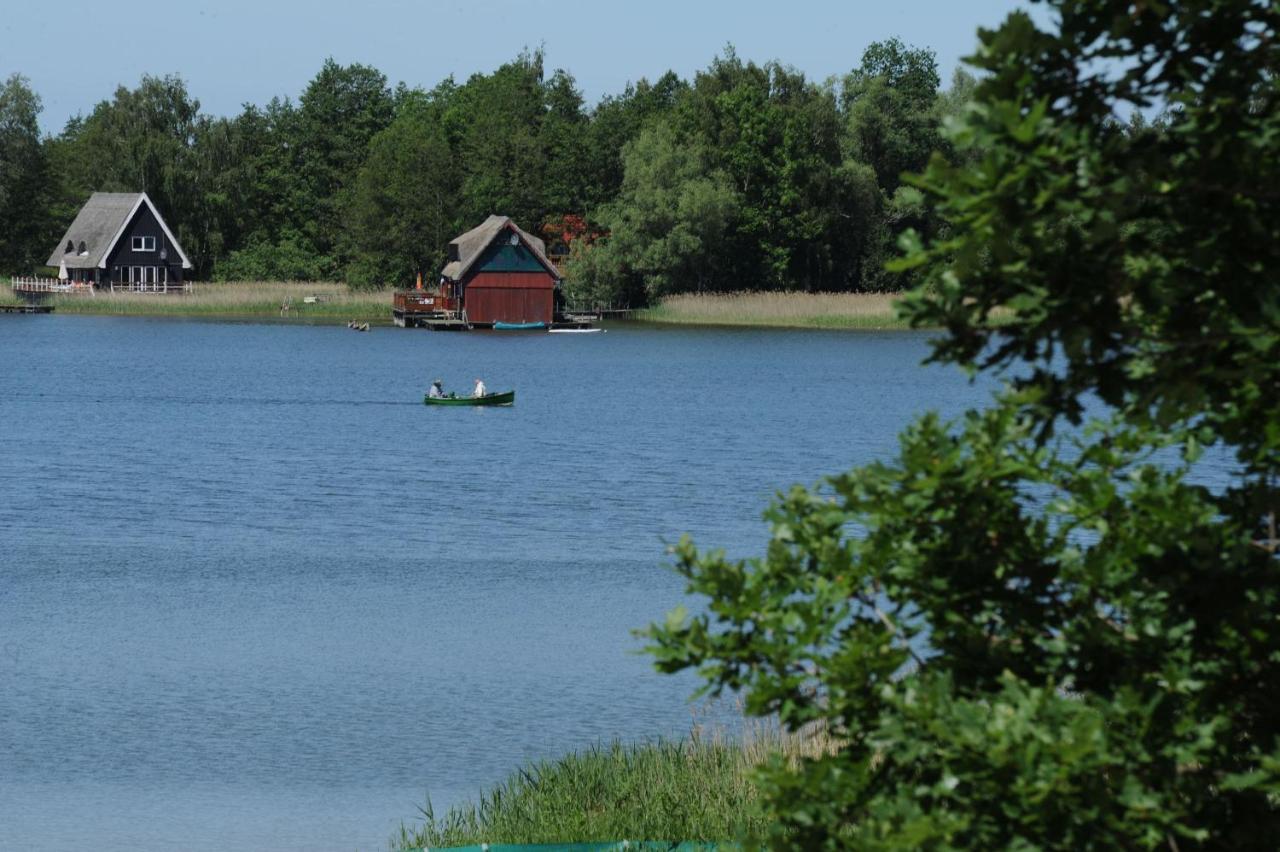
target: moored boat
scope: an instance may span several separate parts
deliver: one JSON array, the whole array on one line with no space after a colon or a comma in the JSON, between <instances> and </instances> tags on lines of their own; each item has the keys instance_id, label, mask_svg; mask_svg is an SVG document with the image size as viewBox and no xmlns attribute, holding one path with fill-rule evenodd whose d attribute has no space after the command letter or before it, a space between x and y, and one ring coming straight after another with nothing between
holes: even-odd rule
<instances>
[{"instance_id":1,"label":"moored boat","mask_svg":"<svg viewBox=\"0 0 1280 852\"><path fill-rule=\"evenodd\" d=\"M424 395L424 403L428 405L473 406L513 406L515 395L514 389L509 391L487 394L481 397L459 396L432 397L428 395Z\"/></svg>"},{"instance_id":2,"label":"moored boat","mask_svg":"<svg viewBox=\"0 0 1280 852\"><path fill-rule=\"evenodd\" d=\"M542 322L524 322L518 323L497 321L493 323L493 330L541 330L546 328L546 323Z\"/></svg>"}]
</instances>

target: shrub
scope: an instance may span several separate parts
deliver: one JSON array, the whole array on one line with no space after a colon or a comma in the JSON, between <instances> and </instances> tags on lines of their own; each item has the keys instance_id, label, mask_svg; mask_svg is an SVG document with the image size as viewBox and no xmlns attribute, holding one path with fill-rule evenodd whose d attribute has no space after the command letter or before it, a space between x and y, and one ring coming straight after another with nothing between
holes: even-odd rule
<instances>
[{"instance_id":1,"label":"shrub","mask_svg":"<svg viewBox=\"0 0 1280 852\"><path fill-rule=\"evenodd\" d=\"M951 130L961 167L936 157L916 183L947 223L939 239L908 238L896 267L922 276L903 311L914 324L943 327L932 358L1011 377L991 409L949 424L927 415L904 434L897 459L834 477L818 490L794 489L769 511L773 537L764 558L739 563L681 542L675 563L707 605L692 617L680 611L648 630L660 669L699 668L710 690L743 690L750 713L778 713L789 728L822 721L845 746L790 769L770 767L761 778L771 845L794 848L1271 848L1280 825L1280 564L1276 528L1280 445L1280 185L1279 40L1275 4L1226 0L1131 5L1093 0L1051 0L1057 32L1041 31L1020 11L981 38L975 104ZM1205 446L1234 459L1237 473L1212 489L1194 482L1195 464ZM1162 122L1124 125L1118 112L1169 106Z\"/></svg>"}]
</instances>

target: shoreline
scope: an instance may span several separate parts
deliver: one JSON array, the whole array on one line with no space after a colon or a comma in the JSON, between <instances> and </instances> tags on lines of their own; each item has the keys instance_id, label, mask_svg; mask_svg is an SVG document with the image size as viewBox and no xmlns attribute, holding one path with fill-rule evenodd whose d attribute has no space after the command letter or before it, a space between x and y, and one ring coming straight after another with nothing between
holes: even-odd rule
<instances>
[{"instance_id":1,"label":"shoreline","mask_svg":"<svg viewBox=\"0 0 1280 852\"><path fill-rule=\"evenodd\" d=\"M40 303L54 306L56 313L76 315L162 317L275 322L285 324L300 320L315 324L340 324L354 321L392 328L392 291L354 291L339 282L244 282L210 283L197 282L184 294L100 293L93 295L53 295ZM839 331L876 331L911 330L911 326L896 314L896 294L761 292L757 293L689 294L664 298L657 306L637 310L625 323L673 327L809 329Z\"/></svg>"},{"instance_id":2,"label":"shoreline","mask_svg":"<svg viewBox=\"0 0 1280 852\"><path fill-rule=\"evenodd\" d=\"M110 317L143 319L204 320L215 322L244 322L267 325L327 325L342 326L353 320L368 324L372 327L395 327L390 318L375 314L354 313L339 315L301 311L282 316L276 311L247 311L221 312L202 310L191 311L99 310L59 305L52 313L62 315L86 317Z\"/></svg>"},{"instance_id":3,"label":"shoreline","mask_svg":"<svg viewBox=\"0 0 1280 852\"><path fill-rule=\"evenodd\" d=\"M664 298L658 305L635 312L634 320L655 324L750 328L775 328L845 330L908 330L912 327L897 315L896 303L901 293L817 293L773 291L712 294L685 294Z\"/></svg>"},{"instance_id":4,"label":"shoreline","mask_svg":"<svg viewBox=\"0 0 1280 852\"><path fill-rule=\"evenodd\" d=\"M642 309L633 317L619 323L668 328L692 328L758 330L767 329L797 331L801 330L843 332L857 331L862 332L902 331L921 330L888 316L882 319L848 320L838 317L817 316L787 320L718 320L693 317L687 318L660 316L650 316L647 312L651 309Z\"/></svg>"},{"instance_id":5,"label":"shoreline","mask_svg":"<svg viewBox=\"0 0 1280 852\"><path fill-rule=\"evenodd\" d=\"M53 295L44 303L54 305L56 313L81 315L202 318L220 320L269 320L287 322L296 319L337 324L353 321L391 324L391 296L389 291L352 291L344 284L333 282L240 282L215 283L194 282L188 292L176 294L121 293L102 292L91 295Z\"/></svg>"}]
</instances>

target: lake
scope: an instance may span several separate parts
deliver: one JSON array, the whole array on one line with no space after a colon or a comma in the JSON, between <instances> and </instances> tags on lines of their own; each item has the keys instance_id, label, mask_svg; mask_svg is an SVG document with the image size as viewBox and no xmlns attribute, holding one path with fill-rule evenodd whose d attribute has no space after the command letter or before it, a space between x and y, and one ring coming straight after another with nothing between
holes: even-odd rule
<instances>
[{"instance_id":1,"label":"lake","mask_svg":"<svg viewBox=\"0 0 1280 852\"><path fill-rule=\"evenodd\" d=\"M954 368L921 368L926 334L614 327L599 335L456 334L384 329L357 335L346 328L57 316L0 318L0 720L0 849L383 849L394 829L430 797L438 811L504 778L519 764L616 738L630 740L689 731L693 679L655 674L631 633L682 601L682 583L665 564L664 544L689 531L698 542L744 556L761 552L768 535L760 515L775 491L884 456L914 414L929 407L953 414L987 396ZM421 393L437 377L459 392L482 376L491 390L518 390L511 409L426 408Z\"/></svg>"}]
</instances>

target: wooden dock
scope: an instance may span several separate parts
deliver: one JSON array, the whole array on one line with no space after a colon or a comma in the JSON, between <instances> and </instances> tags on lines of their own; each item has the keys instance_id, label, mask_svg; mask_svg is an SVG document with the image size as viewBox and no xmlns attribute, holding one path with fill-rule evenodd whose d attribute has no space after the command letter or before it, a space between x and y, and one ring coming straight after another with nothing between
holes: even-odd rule
<instances>
[{"instance_id":1,"label":"wooden dock","mask_svg":"<svg viewBox=\"0 0 1280 852\"><path fill-rule=\"evenodd\" d=\"M469 318L465 309L456 310L454 301L440 296L418 291L396 292L392 313L393 324L402 328L421 328L444 331L464 331L474 329L488 329L494 324L490 322L474 322ZM550 329L590 329L607 314L617 317L625 316L624 311L605 309L588 311L568 311L556 314L553 321L545 326Z\"/></svg>"},{"instance_id":2,"label":"wooden dock","mask_svg":"<svg viewBox=\"0 0 1280 852\"><path fill-rule=\"evenodd\" d=\"M471 326L466 319L449 312L420 312L393 310L393 324L402 328L427 328L433 330L468 330Z\"/></svg>"},{"instance_id":3,"label":"wooden dock","mask_svg":"<svg viewBox=\"0 0 1280 852\"><path fill-rule=\"evenodd\" d=\"M419 319L413 324L417 327L423 327L433 330L456 331L463 331L471 329L473 326L464 319L453 317L446 317L444 318L427 318Z\"/></svg>"},{"instance_id":4,"label":"wooden dock","mask_svg":"<svg viewBox=\"0 0 1280 852\"><path fill-rule=\"evenodd\" d=\"M582 330L593 328L595 324L595 318L576 315L562 317L551 324L548 329L559 329Z\"/></svg>"},{"instance_id":5,"label":"wooden dock","mask_svg":"<svg viewBox=\"0 0 1280 852\"><path fill-rule=\"evenodd\" d=\"M598 320L617 319L622 320L629 319L635 313L636 309L629 307L602 304L586 305L580 303L568 306L562 313L565 320Z\"/></svg>"},{"instance_id":6,"label":"wooden dock","mask_svg":"<svg viewBox=\"0 0 1280 852\"><path fill-rule=\"evenodd\" d=\"M41 304L0 304L0 313L35 314L48 314L54 312L54 306Z\"/></svg>"}]
</instances>

